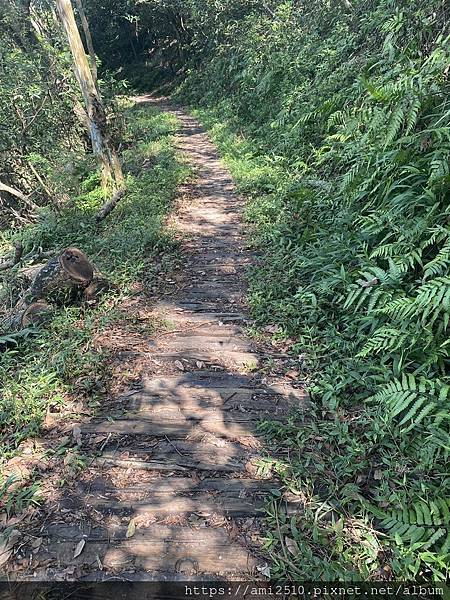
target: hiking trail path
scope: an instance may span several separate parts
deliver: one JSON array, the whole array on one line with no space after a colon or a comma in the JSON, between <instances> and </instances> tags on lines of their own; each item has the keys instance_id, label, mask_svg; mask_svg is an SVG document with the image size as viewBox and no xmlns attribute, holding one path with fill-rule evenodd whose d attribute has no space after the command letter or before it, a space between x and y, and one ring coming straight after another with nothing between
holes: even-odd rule
<instances>
[{"instance_id":1,"label":"hiking trail path","mask_svg":"<svg viewBox=\"0 0 450 600\"><path fill-rule=\"evenodd\" d=\"M181 188L178 206L169 223L180 233L183 268L178 282L165 281L168 292L150 304L151 317L170 325L171 329L141 338L138 344L126 344L115 354L119 372L140 372L127 387L101 407L100 415L79 424L82 442L92 449L93 458L71 489L65 490L35 535L44 539L35 557L45 571L45 579L107 579L114 576L136 579L172 580L263 577L269 563L261 544L264 536L264 514L261 510L279 483L261 466L260 460L268 455L256 426L261 419L284 420L292 407L303 407L307 393L279 370L274 374L260 367L270 360L289 366L289 357L257 346L244 333L250 323L245 302L245 275L253 256L246 246L242 220L243 203L236 192L230 175L220 162L216 149L195 119L165 101L142 95L136 101L158 106L175 114L181 124L177 136L177 149L194 168L197 176ZM143 310L138 300L128 310Z\"/></svg>"}]
</instances>

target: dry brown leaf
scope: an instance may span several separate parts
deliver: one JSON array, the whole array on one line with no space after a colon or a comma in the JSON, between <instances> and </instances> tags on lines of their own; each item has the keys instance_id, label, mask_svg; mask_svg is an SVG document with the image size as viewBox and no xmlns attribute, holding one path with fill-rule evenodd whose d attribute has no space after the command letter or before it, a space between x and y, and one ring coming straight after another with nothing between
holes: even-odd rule
<instances>
[{"instance_id":1,"label":"dry brown leaf","mask_svg":"<svg viewBox=\"0 0 450 600\"><path fill-rule=\"evenodd\" d=\"M136 529L136 523L134 518L132 518L129 523L128 526L126 533L126 538L130 538L135 535Z\"/></svg>"},{"instance_id":2,"label":"dry brown leaf","mask_svg":"<svg viewBox=\"0 0 450 600\"><path fill-rule=\"evenodd\" d=\"M85 539L81 539L78 543L74 551L74 553L73 557L75 558L79 556L85 547L86 541Z\"/></svg>"},{"instance_id":3,"label":"dry brown leaf","mask_svg":"<svg viewBox=\"0 0 450 600\"><path fill-rule=\"evenodd\" d=\"M299 374L299 371L294 370L290 370L286 372L285 376L291 379L295 379L298 378Z\"/></svg>"},{"instance_id":4,"label":"dry brown leaf","mask_svg":"<svg viewBox=\"0 0 450 600\"><path fill-rule=\"evenodd\" d=\"M79 445L81 445L82 441L81 440L81 431L80 427L76 426L74 426L72 430L72 435L74 439L75 442Z\"/></svg>"},{"instance_id":5,"label":"dry brown leaf","mask_svg":"<svg viewBox=\"0 0 450 600\"><path fill-rule=\"evenodd\" d=\"M13 548L15 544L21 536L21 534L18 530L14 529L8 533L4 532L0 535L0 566L6 563L9 559L13 551Z\"/></svg>"},{"instance_id":6,"label":"dry brown leaf","mask_svg":"<svg viewBox=\"0 0 450 600\"><path fill-rule=\"evenodd\" d=\"M260 574L261 573L264 577L266 577L270 579L271 573L269 565L267 563L263 565L258 565L256 568Z\"/></svg>"},{"instance_id":7,"label":"dry brown leaf","mask_svg":"<svg viewBox=\"0 0 450 600\"><path fill-rule=\"evenodd\" d=\"M38 538L33 539L31 543L31 546L33 550L33 552L37 552L37 551L40 547L42 545L43 539L42 537L38 537Z\"/></svg>"},{"instance_id":8,"label":"dry brown leaf","mask_svg":"<svg viewBox=\"0 0 450 600\"><path fill-rule=\"evenodd\" d=\"M273 334L278 332L279 330L279 326L275 325L268 325L263 328L263 331L267 333Z\"/></svg>"},{"instance_id":9,"label":"dry brown leaf","mask_svg":"<svg viewBox=\"0 0 450 600\"><path fill-rule=\"evenodd\" d=\"M285 540L285 543L286 547L291 554L295 556L298 554L298 546L295 540L286 536L284 542Z\"/></svg>"}]
</instances>

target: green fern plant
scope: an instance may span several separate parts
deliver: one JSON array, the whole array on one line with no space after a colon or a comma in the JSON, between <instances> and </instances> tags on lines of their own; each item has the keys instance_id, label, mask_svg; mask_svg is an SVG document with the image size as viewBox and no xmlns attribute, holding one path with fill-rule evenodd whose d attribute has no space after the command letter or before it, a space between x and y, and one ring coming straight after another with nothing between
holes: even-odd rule
<instances>
[{"instance_id":1,"label":"green fern plant","mask_svg":"<svg viewBox=\"0 0 450 600\"><path fill-rule=\"evenodd\" d=\"M430 501L418 500L409 506L405 505L400 508L389 511L380 523L381 527L387 531L396 541L398 545L408 546L413 551L423 551L433 550L444 556L450 552L450 498L438 498Z\"/></svg>"},{"instance_id":2,"label":"green fern plant","mask_svg":"<svg viewBox=\"0 0 450 600\"><path fill-rule=\"evenodd\" d=\"M403 434L417 428L426 422L427 428L431 431L441 430L441 434L445 440L449 440L449 418L447 406L450 395L450 384L437 379L418 378L411 374L404 374L401 379L396 379L386 384L375 394L367 399L367 402L380 406L381 411L386 411L386 417L390 422L394 422ZM450 450L447 442L444 446L446 450Z\"/></svg>"}]
</instances>

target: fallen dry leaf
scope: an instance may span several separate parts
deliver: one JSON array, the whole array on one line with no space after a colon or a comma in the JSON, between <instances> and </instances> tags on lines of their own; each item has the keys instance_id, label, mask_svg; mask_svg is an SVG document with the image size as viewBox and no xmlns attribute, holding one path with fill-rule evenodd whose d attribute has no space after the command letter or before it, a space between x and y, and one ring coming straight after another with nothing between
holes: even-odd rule
<instances>
[{"instance_id":1,"label":"fallen dry leaf","mask_svg":"<svg viewBox=\"0 0 450 600\"><path fill-rule=\"evenodd\" d=\"M263 565L260 565L256 567L258 571L259 572L265 577L269 578L270 580L271 573L269 565L267 563Z\"/></svg>"},{"instance_id":2,"label":"fallen dry leaf","mask_svg":"<svg viewBox=\"0 0 450 600\"><path fill-rule=\"evenodd\" d=\"M74 439L74 441L78 444L76 445L81 445L82 441L81 440L81 431L80 427L76 426L74 426L72 430L72 435Z\"/></svg>"},{"instance_id":3,"label":"fallen dry leaf","mask_svg":"<svg viewBox=\"0 0 450 600\"><path fill-rule=\"evenodd\" d=\"M291 379L295 379L298 378L299 374L299 371L294 370L290 370L286 372L285 376Z\"/></svg>"},{"instance_id":4,"label":"fallen dry leaf","mask_svg":"<svg viewBox=\"0 0 450 600\"><path fill-rule=\"evenodd\" d=\"M81 539L78 543L74 551L74 553L73 557L75 558L79 556L83 550L85 546L86 542L85 539Z\"/></svg>"},{"instance_id":5,"label":"fallen dry leaf","mask_svg":"<svg viewBox=\"0 0 450 600\"><path fill-rule=\"evenodd\" d=\"M8 533L4 532L0 535L0 566L6 563L9 559L13 551L14 546L21 536L21 534L18 530L14 529Z\"/></svg>"},{"instance_id":6,"label":"fallen dry leaf","mask_svg":"<svg viewBox=\"0 0 450 600\"><path fill-rule=\"evenodd\" d=\"M129 523L128 526L126 533L126 538L130 538L135 535L136 529L136 523L134 518L132 518Z\"/></svg>"},{"instance_id":7,"label":"fallen dry leaf","mask_svg":"<svg viewBox=\"0 0 450 600\"><path fill-rule=\"evenodd\" d=\"M279 330L279 326L275 325L268 325L263 328L263 331L267 333L273 334L278 332Z\"/></svg>"},{"instance_id":8,"label":"fallen dry leaf","mask_svg":"<svg viewBox=\"0 0 450 600\"><path fill-rule=\"evenodd\" d=\"M41 537L39 537L32 540L31 545L33 552L37 552L42 544L43 540L43 538Z\"/></svg>"},{"instance_id":9,"label":"fallen dry leaf","mask_svg":"<svg viewBox=\"0 0 450 600\"><path fill-rule=\"evenodd\" d=\"M284 542L285 540L285 543L286 547L291 554L295 556L298 554L298 546L295 540L286 536Z\"/></svg>"}]
</instances>

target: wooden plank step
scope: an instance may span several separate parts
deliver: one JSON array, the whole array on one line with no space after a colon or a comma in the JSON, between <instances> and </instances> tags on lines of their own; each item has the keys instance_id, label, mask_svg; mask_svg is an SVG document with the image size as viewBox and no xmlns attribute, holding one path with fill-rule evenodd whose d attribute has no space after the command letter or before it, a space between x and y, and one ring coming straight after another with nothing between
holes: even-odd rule
<instances>
[{"instance_id":1,"label":"wooden plank step","mask_svg":"<svg viewBox=\"0 0 450 600\"><path fill-rule=\"evenodd\" d=\"M177 456L172 452L169 458L159 459L147 458L144 452L140 453L134 452L132 457L122 458L114 452L105 452L99 457L94 459L93 465L100 468L117 468L126 470L131 469L149 471L157 473L189 472L194 469L198 471L236 474L245 472L245 463L230 459L229 462L214 462L213 459L196 460L186 456Z\"/></svg>"},{"instance_id":2,"label":"wooden plank step","mask_svg":"<svg viewBox=\"0 0 450 600\"><path fill-rule=\"evenodd\" d=\"M228 254L230 247L230 242L232 241L236 242L236 240L230 240L227 238L218 238L214 236L204 237L200 237L196 236L195 239L183 241L183 248L188 251L193 250L197 252L200 250L210 251L214 252L214 251L223 253L224 257ZM233 246L237 251L242 250L245 248L240 249L237 244L233 244Z\"/></svg>"},{"instance_id":3,"label":"wooden plank step","mask_svg":"<svg viewBox=\"0 0 450 600\"><path fill-rule=\"evenodd\" d=\"M95 509L105 515L119 514L123 516L127 515L133 517L140 515L149 515L161 517L168 516L185 516L194 513L199 516L221 515L227 517L250 517L263 512L268 494L263 498L256 498L252 500L241 499L232 497L228 498L186 498L180 497L168 500L160 498L156 498L145 500L127 500L107 499L96 496L88 495L78 499L74 496L62 499L60 503L62 508L74 510L87 506Z\"/></svg>"},{"instance_id":4,"label":"wooden plank step","mask_svg":"<svg viewBox=\"0 0 450 600\"><path fill-rule=\"evenodd\" d=\"M193 299L186 299L179 302L179 306L187 310L197 313L214 312L214 309L217 308L218 304L213 302L199 302ZM227 304L227 307L234 308L239 306L239 302L231 300L227 302L222 302L221 308L223 308L223 304Z\"/></svg>"},{"instance_id":5,"label":"wooden plank step","mask_svg":"<svg viewBox=\"0 0 450 600\"><path fill-rule=\"evenodd\" d=\"M194 281L197 276L207 276L210 281L227 284L239 275L239 272L236 266L220 265L215 264L211 265L190 265L189 271Z\"/></svg>"},{"instance_id":6,"label":"wooden plank step","mask_svg":"<svg viewBox=\"0 0 450 600\"><path fill-rule=\"evenodd\" d=\"M128 417L112 420L95 420L82 425L81 429L83 433L112 433L132 435L141 434L158 436L165 435L187 436L193 433L209 432L227 439L234 439L255 434L260 417L250 414L241 413L237 414L223 413L204 414L197 417L185 416L181 413L171 413L167 412L162 414L152 413L150 418L146 419L141 417L139 413L133 414L128 412Z\"/></svg>"},{"instance_id":7,"label":"wooden plank step","mask_svg":"<svg viewBox=\"0 0 450 600\"><path fill-rule=\"evenodd\" d=\"M208 527L196 529L174 525L153 524L146 528L138 528L132 538L126 539L126 527L116 528L93 528L71 525L59 525L47 526L40 534L44 539L41 549L35 556L40 563L48 560L55 561L60 567L79 565L89 566L98 570L100 562L103 568L112 570L141 569L155 573L178 573L183 570L183 565L191 565L191 572L186 574L251 574L259 563L264 562L254 557L237 541L232 541L225 529ZM74 558L74 550L81 539L85 539L85 545L80 555Z\"/></svg>"},{"instance_id":8,"label":"wooden plank step","mask_svg":"<svg viewBox=\"0 0 450 600\"><path fill-rule=\"evenodd\" d=\"M196 248L191 246L191 251L194 256L198 255L197 261L190 257L188 263L197 264L200 257L202 265L205 265L209 263L215 263L232 265L237 266L237 265L250 266L252 263L252 259L241 252L231 251L229 248L228 251L221 249L222 251L208 251L195 252Z\"/></svg>"},{"instance_id":9,"label":"wooden plank step","mask_svg":"<svg viewBox=\"0 0 450 600\"><path fill-rule=\"evenodd\" d=\"M203 238L208 234L226 237L235 235L238 236L242 236L243 232L243 228L241 224L223 223L213 223L203 220L202 222L192 221L190 223L190 233L194 234L201 233Z\"/></svg>"},{"instance_id":10,"label":"wooden plank step","mask_svg":"<svg viewBox=\"0 0 450 600\"><path fill-rule=\"evenodd\" d=\"M232 289L228 286L223 286L222 288L216 287L212 288L207 286L203 288L195 288L185 289L183 292L183 297L179 302L180 306L184 306L193 303L201 301L207 303L224 302L234 304L240 302L242 295L242 291L238 288Z\"/></svg>"},{"instance_id":11,"label":"wooden plank step","mask_svg":"<svg viewBox=\"0 0 450 600\"><path fill-rule=\"evenodd\" d=\"M259 356L256 354L229 350L223 351L219 349L215 350L210 349L198 350L182 350L171 352L163 352L157 349L150 355L157 360L163 360L171 362L178 361L199 361L210 364L225 366L229 368L236 367L241 367L255 366L259 364Z\"/></svg>"},{"instance_id":12,"label":"wooden plank step","mask_svg":"<svg viewBox=\"0 0 450 600\"><path fill-rule=\"evenodd\" d=\"M198 389L202 390L206 389L223 390L234 389L251 390L257 392L265 390L292 398L304 398L308 396L303 389L284 384L276 383L271 384L269 383L263 385L258 378L252 375L232 374L224 372L219 372L211 370L200 370L202 371L188 372L177 375L168 375L157 377L152 376L148 377L144 376L142 380L143 389L147 392L160 392L183 389Z\"/></svg>"},{"instance_id":13,"label":"wooden plank step","mask_svg":"<svg viewBox=\"0 0 450 600\"><path fill-rule=\"evenodd\" d=\"M210 272L216 270L221 271L235 273L241 273L246 271L244 270L251 265L251 261L244 259L237 259L232 256L225 257L211 254L205 256L205 260L201 260L203 261L188 259L185 264L188 269L200 269L206 272Z\"/></svg>"},{"instance_id":14,"label":"wooden plank step","mask_svg":"<svg viewBox=\"0 0 450 600\"><path fill-rule=\"evenodd\" d=\"M85 494L120 495L120 497L142 495L146 497L160 496L164 497L183 494L187 494L191 496L200 495L204 493L219 493L223 496L241 498L252 497L256 495L265 495L274 489L279 487L275 481L260 480L245 478L224 478L212 477L201 479L193 478L189 477L157 477L148 482L136 484L119 488L111 485L103 479L96 479L78 486Z\"/></svg>"},{"instance_id":15,"label":"wooden plank step","mask_svg":"<svg viewBox=\"0 0 450 600\"><path fill-rule=\"evenodd\" d=\"M202 318L196 323L189 324L185 317L181 322L180 326L172 330L168 329L165 331L156 335L153 339L158 340L170 339L175 336L182 338L191 337L211 337L215 339L222 338L242 340L243 327L234 323L225 323L214 320L208 321ZM251 344L248 341L244 343Z\"/></svg>"},{"instance_id":16,"label":"wooden plank step","mask_svg":"<svg viewBox=\"0 0 450 600\"><path fill-rule=\"evenodd\" d=\"M268 403L264 406L259 406L249 398L247 407L242 403L228 407L209 405L193 401L185 407L176 402L169 404L161 399L154 399L152 403L143 401L134 406L131 404L126 411L114 418L118 420L128 419L133 420L147 419L153 423L204 424L212 422L231 423L238 423L257 422L270 416L274 417L280 414L285 414L287 406Z\"/></svg>"},{"instance_id":17,"label":"wooden plank step","mask_svg":"<svg viewBox=\"0 0 450 600\"><path fill-rule=\"evenodd\" d=\"M228 352L249 353L252 349L252 345L247 341L234 335L225 335L219 330L215 336L211 335L205 335L205 332L196 331L197 335L193 335L192 332L180 333L171 336L170 334L158 337L149 343L150 348L163 349L170 352L188 352L192 351L199 352Z\"/></svg>"},{"instance_id":18,"label":"wooden plank step","mask_svg":"<svg viewBox=\"0 0 450 600\"><path fill-rule=\"evenodd\" d=\"M189 388L185 389L181 388L177 390L154 393L149 393L144 390L137 390L131 394L124 396L124 404L129 410L136 411L146 409L157 411L163 407L170 409L196 409L201 408L213 411L219 409L223 411L250 410L257 412L269 412L273 414L280 411L286 411L293 406L300 406L300 401L296 397L293 402L292 397L263 390L243 390L236 388L221 390L208 389L202 390Z\"/></svg>"},{"instance_id":19,"label":"wooden plank step","mask_svg":"<svg viewBox=\"0 0 450 600\"><path fill-rule=\"evenodd\" d=\"M137 419L133 420L120 419L114 420L98 420L80 424L82 433L93 433L97 434L106 433L128 435L145 435L157 437L164 436L179 439L186 439L190 436L212 434L224 439L234 441L238 439L247 437L254 438L259 436L256 426L258 421L247 416L247 420L242 419L239 423L232 420L217 419L191 420L178 421L172 420L156 422L152 420Z\"/></svg>"},{"instance_id":20,"label":"wooden plank step","mask_svg":"<svg viewBox=\"0 0 450 600\"><path fill-rule=\"evenodd\" d=\"M106 435L97 437L97 432L94 432L94 440L89 439L89 445L98 448L102 454L98 459L119 460L124 461L135 460L147 463L154 463L152 467L145 470L157 470L170 471L182 467L182 470L195 468L199 470L207 471L243 472L249 460L254 461L259 460L260 456L256 440L245 438L245 441L256 442L256 447L245 445L240 442L231 441L216 437L210 434L197 436L193 438L159 437L143 438L139 437L123 438L119 440L120 446L118 446L116 438L106 439ZM163 469L155 469L155 464L163 464Z\"/></svg>"},{"instance_id":21,"label":"wooden plank step","mask_svg":"<svg viewBox=\"0 0 450 600\"><path fill-rule=\"evenodd\" d=\"M193 402L189 405L185 406L175 403L168 405L157 400L152 403L143 402L136 406L128 406L126 411L110 415L116 420L128 419L132 421L144 419L156 424L182 424L186 423L203 425L213 423L220 423L225 425L229 423L251 423L252 429L260 420L275 419L279 420L288 413L289 406L275 404L264 407L259 407L254 403L249 403L247 407L241 404L227 408L220 406L205 405Z\"/></svg>"},{"instance_id":22,"label":"wooden plank step","mask_svg":"<svg viewBox=\"0 0 450 600\"><path fill-rule=\"evenodd\" d=\"M196 514L206 516L217 514L232 517L252 516L262 510L272 490L276 488L276 482L272 482L243 479L210 479L198 481L186 476L185 478L160 478L147 483L124 488L105 485L105 481L97 481L97 485L79 485L60 501L62 508L76 510L85 506L92 507L103 513L127 515L132 516L150 514L159 516Z\"/></svg>"},{"instance_id":23,"label":"wooden plank step","mask_svg":"<svg viewBox=\"0 0 450 600\"><path fill-rule=\"evenodd\" d=\"M157 303L151 315L170 321L177 322L181 321L186 324L191 323L198 323L202 322L207 323L211 322L216 323L220 322L224 323L246 321L250 321L246 314L234 311L222 312L218 311L209 313L205 312L201 314L193 313L188 310L176 305L168 303Z\"/></svg>"}]
</instances>

